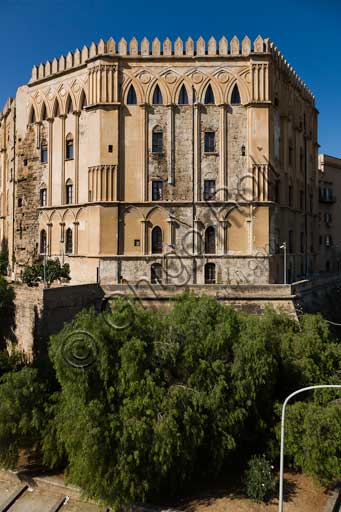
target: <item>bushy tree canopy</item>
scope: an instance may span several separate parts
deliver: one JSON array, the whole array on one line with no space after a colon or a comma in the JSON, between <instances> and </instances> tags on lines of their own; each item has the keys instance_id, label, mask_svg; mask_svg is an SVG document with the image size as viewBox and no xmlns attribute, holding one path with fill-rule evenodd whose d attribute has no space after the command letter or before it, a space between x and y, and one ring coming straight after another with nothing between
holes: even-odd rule
<instances>
[{"instance_id":1,"label":"bushy tree canopy","mask_svg":"<svg viewBox=\"0 0 341 512\"><path fill-rule=\"evenodd\" d=\"M45 463L51 467L66 461L69 480L83 488L88 495L116 505L136 501L155 499L165 493L176 493L191 480L217 474L225 463L236 457L246 460L253 454L264 450L269 440L275 441L275 428L278 420L276 405L299 386L332 381L341 363L340 345L330 339L326 322L319 316L304 316L300 324L293 319L268 309L261 318L243 314L222 305L212 298L184 294L175 301L174 306L167 314L144 309L130 302L118 300L113 309L97 316L93 310L83 311L57 335L51 338L50 356L55 369L59 388L39 388L44 399L24 424L38 425L42 414L47 418L36 439L33 428L33 442L43 453ZM6 382L0 386L0 431L7 411L2 412L1 392L5 403L10 391ZM15 461L14 453L6 453L6 443L0 443L2 460ZM11 443L14 451L27 445L24 427L21 439ZM300 459L296 464L317 474L317 462L309 466ZM329 479L335 474L334 469L322 468L322 473ZM9 438L14 426L6 425L5 438ZM333 415L333 436L339 427ZM32 399L39 392L31 383ZM35 386L42 386L36 374ZM13 417L17 424L21 419Z\"/></svg>"}]
</instances>

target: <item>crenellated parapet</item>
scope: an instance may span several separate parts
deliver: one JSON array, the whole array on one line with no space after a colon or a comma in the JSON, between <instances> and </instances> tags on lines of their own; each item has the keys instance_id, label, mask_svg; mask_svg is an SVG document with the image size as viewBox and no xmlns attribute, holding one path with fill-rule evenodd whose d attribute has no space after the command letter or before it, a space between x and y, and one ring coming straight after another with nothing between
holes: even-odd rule
<instances>
[{"instance_id":1,"label":"crenellated parapet","mask_svg":"<svg viewBox=\"0 0 341 512\"><path fill-rule=\"evenodd\" d=\"M269 48L274 61L278 67L280 71L285 75L288 81L292 83L292 85L300 90L307 99L314 103L315 102L315 98L313 94L304 82L298 75L294 69L287 61L282 54L274 44L273 42L270 42Z\"/></svg>"},{"instance_id":2,"label":"crenellated parapet","mask_svg":"<svg viewBox=\"0 0 341 512\"><path fill-rule=\"evenodd\" d=\"M198 38L196 42L190 37L185 41L178 37L173 43L168 37L162 43L158 38L154 38L152 42L144 37L140 44L134 36L129 43L122 37L118 43L111 37L106 43L102 38L97 44L93 42L89 47L84 46L82 50L76 49L73 53L69 52L66 56L62 55L59 59L54 58L52 62L48 61L44 64L42 63L38 66L34 66L32 70L31 82L41 80L54 74L64 72L70 69L86 65L90 59L104 55L114 55L119 57L148 58L153 57L158 58L163 57L168 58L172 56L177 57L206 57L247 56L251 54L268 53L270 48L270 44L269 39L264 39L259 35L252 44L250 38L246 35L241 42L235 35L229 42L224 35L218 42L213 36L207 42L201 37Z\"/></svg>"}]
</instances>

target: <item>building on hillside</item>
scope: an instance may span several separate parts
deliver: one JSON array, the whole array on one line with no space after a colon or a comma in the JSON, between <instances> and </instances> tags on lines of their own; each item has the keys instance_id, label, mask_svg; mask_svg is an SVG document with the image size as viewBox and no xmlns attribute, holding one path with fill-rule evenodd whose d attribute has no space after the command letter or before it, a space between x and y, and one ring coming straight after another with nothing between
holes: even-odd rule
<instances>
[{"instance_id":1,"label":"building on hillside","mask_svg":"<svg viewBox=\"0 0 341 512\"><path fill-rule=\"evenodd\" d=\"M319 272L340 272L341 268L341 224L340 220L341 202L339 190L341 190L341 159L326 155L322 153L319 157L319 253L320 257L319 262Z\"/></svg>"},{"instance_id":2,"label":"building on hillside","mask_svg":"<svg viewBox=\"0 0 341 512\"><path fill-rule=\"evenodd\" d=\"M39 256L57 257L71 265L72 283L92 282L111 283L146 281L154 283L183 284L283 283L283 241L287 246L287 279L293 281L318 269L318 173L317 112L313 95L272 43L259 35L252 44L247 36L240 42L237 37L194 41L142 40L100 42L33 67L30 81L18 89L15 99L8 102L0 119L1 141L0 182L0 237L9 250L11 276L18 279L25 265Z\"/></svg>"}]
</instances>

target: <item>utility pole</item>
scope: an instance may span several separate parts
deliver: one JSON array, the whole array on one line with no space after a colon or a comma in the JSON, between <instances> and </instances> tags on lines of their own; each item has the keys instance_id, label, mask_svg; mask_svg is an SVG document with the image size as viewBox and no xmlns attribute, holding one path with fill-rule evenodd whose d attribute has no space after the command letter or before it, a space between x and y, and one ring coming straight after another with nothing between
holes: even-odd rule
<instances>
[{"instance_id":1,"label":"utility pole","mask_svg":"<svg viewBox=\"0 0 341 512\"><path fill-rule=\"evenodd\" d=\"M311 390L322 389L341 389L341 385L312 385L314 386L305 387L295 391L286 398L283 404L282 410L281 427L281 434L280 457L280 468L279 491L279 503L278 512L283 512L283 486L284 464L284 448L285 426L285 418L286 406L290 399L295 396L303 392Z\"/></svg>"}]
</instances>

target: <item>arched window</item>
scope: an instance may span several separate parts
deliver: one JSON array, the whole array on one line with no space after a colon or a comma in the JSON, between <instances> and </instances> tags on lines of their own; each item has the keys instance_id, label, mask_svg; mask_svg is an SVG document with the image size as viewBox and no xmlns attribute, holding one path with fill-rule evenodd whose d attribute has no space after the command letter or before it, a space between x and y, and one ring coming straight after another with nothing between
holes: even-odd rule
<instances>
[{"instance_id":1,"label":"arched window","mask_svg":"<svg viewBox=\"0 0 341 512\"><path fill-rule=\"evenodd\" d=\"M72 160L74 157L74 143L73 139L72 134L69 133L66 138L66 142L65 155L66 160Z\"/></svg>"},{"instance_id":2,"label":"arched window","mask_svg":"<svg viewBox=\"0 0 341 512\"><path fill-rule=\"evenodd\" d=\"M66 230L65 243L65 253L68 254L72 254L73 250L73 237L72 230L73 229L69 228Z\"/></svg>"},{"instance_id":3,"label":"arched window","mask_svg":"<svg viewBox=\"0 0 341 512\"><path fill-rule=\"evenodd\" d=\"M46 141L43 141L41 145L41 163L42 163L46 164L48 161L48 147Z\"/></svg>"},{"instance_id":4,"label":"arched window","mask_svg":"<svg viewBox=\"0 0 341 512\"><path fill-rule=\"evenodd\" d=\"M163 100L161 91L159 85L156 85L156 86L154 90L152 103L155 105L161 105L163 104Z\"/></svg>"},{"instance_id":5,"label":"arched window","mask_svg":"<svg viewBox=\"0 0 341 512\"><path fill-rule=\"evenodd\" d=\"M185 85L183 84L180 90L178 102L179 105L187 105L189 104L187 91Z\"/></svg>"},{"instance_id":6,"label":"arched window","mask_svg":"<svg viewBox=\"0 0 341 512\"><path fill-rule=\"evenodd\" d=\"M30 111L29 118L29 124L32 124L36 122L36 117L34 107L32 106Z\"/></svg>"},{"instance_id":7,"label":"arched window","mask_svg":"<svg viewBox=\"0 0 341 512\"><path fill-rule=\"evenodd\" d=\"M207 263L205 266L205 271L204 269L205 275L205 284L216 284L216 267L214 263Z\"/></svg>"},{"instance_id":8,"label":"arched window","mask_svg":"<svg viewBox=\"0 0 341 512\"><path fill-rule=\"evenodd\" d=\"M231 99L231 104L232 104L236 105L241 103L241 100L238 86L236 83L235 85L232 92Z\"/></svg>"},{"instance_id":9,"label":"arched window","mask_svg":"<svg viewBox=\"0 0 341 512\"><path fill-rule=\"evenodd\" d=\"M86 95L84 91L82 91L81 95L80 108L83 109L87 106L87 100Z\"/></svg>"},{"instance_id":10,"label":"arched window","mask_svg":"<svg viewBox=\"0 0 341 512\"><path fill-rule=\"evenodd\" d=\"M152 137L152 153L162 153L163 151L163 131L161 127L157 126L153 128Z\"/></svg>"},{"instance_id":11,"label":"arched window","mask_svg":"<svg viewBox=\"0 0 341 512\"><path fill-rule=\"evenodd\" d=\"M73 200L73 185L72 180L68 179L66 183L66 204L72 204Z\"/></svg>"},{"instance_id":12,"label":"arched window","mask_svg":"<svg viewBox=\"0 0 341 512\"><path fill-rule=\"evenodd\" d=\"M208 226L205 232L205 253L208 254L215 254L216 252L216 245L215 228L212 226Z\"/></svg>"},{"instance_id":13,"label":"arched window","mask_svg":"<svg viewBox=\"0 0 341 512\"><path fill-rule=\"evenodd\" d=\"M137 103L137 98L134 86L132 85L131 85L128 92L127 99L127 104L130 105L136 105Z\"/></svg>"},{"instance_id":14,"label":"arched window","mask_svg":"<svg viewBox=\"0 0 341 512\"><path fill-rule=\"evenodd\" d=\"M46 187L42 187L40 190L40 206L45 207L47 204L47 191Z\"/></svg>"},{"instance_id":15,"label":"arched window","mask_svg":"<svg viewBox=\"0 0 341 512\"><path fill-rule=\"evenodd\" d=\"M211 85L209 84L206 90L204 102L206 104L215 104L215 100L213 91Z\"/></svg>"},{"instance_id":16,"label":"arched window","mask_svg":"<svg viewBox=\"0 0 341 512\"><path fill-rule=\"evenodd\" d=\"M53 117L58 117L60 114L60 107L58 99L56 99L54 103L53 110Z\"/></svg>"},{"instance_id":17,"label":"arched window","mask_svg":"<svg viewBox=\"0 0 341 512\"><path fill-rule=\"evenodd\" d=\"M46 120L47 118L47 111L45 103L43 103L41 114L41 120Z\"/></svg>"},{"instance_id":18,"label":"arched window","mask_svg":"<svg viewBox=\"0 0 341 512\"><path fill-rule=\"evenodd\" d=\"M162 253L162 248L163 244L162 241L162 231L160 227L159 226L155 226L152 231L152 252L153 254L157 254Z\"/></svg>"},{"instance_id":19,"label":"arched window","mask_svg":"<svg viewBox=\"0 0 341 512\"><path fill-rule=\"evenodd\" d=\"M162 284L162 268L161 264L157 263L155 263L151 265L151 283L154 284Z\"/></svg>"},{"instance_id":20,"label":"arched window","mask_svg":"<svg viewBox=\"0 0 341 512\"><path fill-rule=\"evenodd\" d=\"M47 235L45 230L43 228L40 233L40 254L45 255L47 250Z\"/></svg>"},{"instance_id":21,"label":"arched window","mask_svg":"<svg viewBox=\"0 0 341 512\"><path fill-rule=\"evenodd\" d=\"M66 107L66 113L69 114L73 112L73 105L72 100L70 96L69 95L67 100Z\"/></svg>"}]
</instances>

